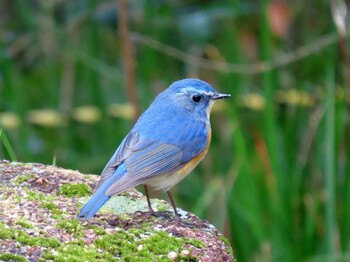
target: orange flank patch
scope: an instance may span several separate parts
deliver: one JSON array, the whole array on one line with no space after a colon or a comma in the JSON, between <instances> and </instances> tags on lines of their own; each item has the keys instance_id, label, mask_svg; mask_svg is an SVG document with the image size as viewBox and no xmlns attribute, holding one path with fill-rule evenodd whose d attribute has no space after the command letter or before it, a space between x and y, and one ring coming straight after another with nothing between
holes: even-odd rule
<instances>
[{"instance_id":1,"label":"orange flank patch","mask_svg":"<svg viewBox=\"0 0 350 262\"><path fill-rule=\"evenodd\" d=\"M195 157L187 164L181 169L176 173L182 177L187 176L199 163L206 155L210 145L212 136L211 129L210 127L207 127L208 134L207 143L206 147L204 148L202 152Z\"/></svg>"}]
</instances>

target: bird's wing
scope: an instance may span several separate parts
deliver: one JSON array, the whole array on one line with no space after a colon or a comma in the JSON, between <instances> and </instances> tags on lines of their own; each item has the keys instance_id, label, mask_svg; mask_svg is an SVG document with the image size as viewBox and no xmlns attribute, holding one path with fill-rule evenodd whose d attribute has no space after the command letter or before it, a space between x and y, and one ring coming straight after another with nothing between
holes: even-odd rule
<instances>
[{"instance_id":1,"label":"bird's wing","mask_svg":"<svg viewBox=\"0 0 350 262\"><path fill-rule=\"evenodd\" d=\"M101 176L101 178L97 188L105 182L114 172L121 163L125 164L127 172L107 190L106 194L111 195L116 194L143 183L147 180L154 176L162 174L175 172L194 157L200 153L206 146L206 138L201 137L190 140L181 147L142 137L136 132L132 131L124 140L105 168Z\"/></svg>"},{"instance_id":2,"label":"bird's wing","mask_svg":"<svg viewBox=\"0 0 350 262\"><path fill-rule=\"evenodd\" d=\"M147 147L146 141L141 142L139 138L139 134L135 132L130 132L124 139L119 146L105 167L101 174L100 179L95 189L96 192L102 185L106 181L113 175L117 168L131 153L139 148Z\"/></svg>"}]
</instances>

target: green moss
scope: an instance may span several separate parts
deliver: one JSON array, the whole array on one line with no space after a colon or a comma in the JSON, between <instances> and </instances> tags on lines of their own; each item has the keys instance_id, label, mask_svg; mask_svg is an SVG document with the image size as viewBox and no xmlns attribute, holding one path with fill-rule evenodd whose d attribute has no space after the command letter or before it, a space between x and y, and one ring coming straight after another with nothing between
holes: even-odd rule
<instances>
[{"instance_id":1,"label":"green moss","mask_svg":"<svg viewBox=\"0 0 350 262\"><path fill-rule=\"evenodd\" d=\"M52 247L56 247L60 246L60 242L56 238L44 237L34 237L30 236L24 232L18 233L16 239L19 242L25 245L33 246Z\"/></svg>"},{"instance_id":2,"label":"green moss","mask_svg":"<svg viewBox=\"0 0 350 262\"><path fill-rule=\"evenodd\" d=\"M19 220L15 222L17 223L14 224L22 226L23 228L27 228L30 229L34 228L34 226L26 221L22 219Z\"/></svg>"},{"instance_id":3,"label":"green moss","mask_svg":"<svg viewBox=\"0 0 350 262\"><path fill-rule=\"evenodd\" d=\"M9 228L4 224L0 222L0 239L13 239L14 237L14 230L13 230Z\"/></svg>"},{"instance_id":4,"label":"green moss","mask_svg":"<svg viewBox=\"0 0 350 262\"><path fill-rule=\"evenodd\" d=\"M123 249L125 253L132 252L136 252L138 247L134 245L134 236L126 233L126 232L121 230L113 234L108 234L103 236L95 241L94 243L96 247L114 254L117 255L121 255L123 251Z\"/></svg>"},{"instance_id":5,"label":"green moss","mask_svg":"<svg viewBox=\"0 0 350 262\"><path fill-rule=\"evenodd\" d=\"M18 204L21 203L22 199L23 198L19 195L17 195L13 197L13 202Z\"/></svg>"},{"instance_id":6,"label":"green moss","mask_svg":"<svg viewBox=\"0 0 350 262\"><path fill-rule=\"evenodd\" d=\"M46 260L59 261L121 261L117 258L110 254L98 250L94 247L85 245L80 241L72 241L62 245L58 248L54 250L56 252L52 252L52 249L48 249L42 254L42 258Z\"/></svg>"},{"instance_id":7,"label":"green moss","mask_svg":"<svg viewBox=\"0 0 350 262\"><path fill-rule=\"evenodd\" d=\"M9 228L4 224L0 222L0 239L13 239L22 244L32 246L41 246L46 248L42 256L42 260L65 261L159 261L169 261L167 254L172 251L178 252L179 256L178 261L199 261L196 257L189 256L183 257L180 255L185 244L189 244L201 248L205 246L201 241L185 238L171 236L167 232L159 231L152 231L143 227L138 229L134 228L127 231L121 230L111 234L107 234L103 228L95 225L89 225L84 228L79 220L74 219L72 220L64 220L57 224L57 228L65 229L69 233L77 237L84 235L83 229L93 229L95 233L100 236L90 245L86 245L82 239L65 243L60 243L58 239L43 237L44 236L32 237L22 231ZM46 235L45 231L40 233Z\"/></svg>"},{"instance_id":8,"label":"green moss","mask_svg":"<svg viewBox=\"0 0 350 262\"><path fill-rule=\"evenodd\" d=\"M49 195L45 195L39 192L33 191L27 188L28 189L25 189L28 195L27 198L27 200L32 201L39 200L37 201L42 201L44 200L49 201L53 201L54 198L53 197Z\"/></svg>"},{"instance_id":9,"label":"green moss","mask_svg":"<svg viewBox=\"0 0 350 262\"><path fill-rule=\"evenodd\" d=\"M63 215L63 213L58 207L55 203L51 202L45 202L40 205L42 206L40 207L45 208L51 211L52 215L53 218L58 219L63 219L62 213Z\"/></svg>"},{"instance_id":10,"label":"green moss","mask_svg":"<svg viewBox=\"0 0 350 262\"><path fill-rule=\"evenodd\" d=\"M35 178L35 175L33 174L29 174L31 175L20 175L12 179L11 178L11 182L15 185L19 185L30 180L31 179Z\"/></svg>"},{"instance_id":11,"label":"green moss","mask_svg":"<svg viewBox=\"0 0 350 262\"><path fill-rule=\"evenodd\" d=\"M8 227L4 224L0 222L0 239L13 239L25 245L32 246L54 247L59 247L60 243L57 239L53 238L38 236L40 237L35 237L31 236L24 232L20 230L12 229Z\"/></svg>"},{"instance_id":12,"label":"green moss","mask_svg":"<svg viewBox=\"0 0 350 262\"><path fill-rule=\"evenodd\" d=\"M189 244L200 247L205 245L200 241L186 238L182 238L171 236L167 233L162 231L158 231L150 232L144 229L140 230L138 229L134 229L127 232L121 230L113 234L108 234L103 236L95 241L94 244L97 248L121 258L126 261L169 261L167 254L172 251L180 253L185 244ZM189 256L184 259L190 261L197 261L197 258Z\"/></svg>"},{"instance_id":13,"label":"green moss","mask_svg":"<svg viewBox=\"0 0 350 262\"><path fill-rule=\"evenodd\" d=\"M72 234L76 236L76 237L81 236L83 235L82 228L82 226L79 220L75 219L71 220L64 220L60 222L56 225L57 228L61 228L66 230L67 232Z\"/></svg>"},{"instance_id":14,"label":"green moss","mask_svg":"<svg viewBox=\"0 0 350 262\"><path fill-rule=\"evenodd\" d=\"M89 186L88 185L83 183L84 184L65 184L60 187L58 191L58 194L61 195L68 197L79 197L88 196L92 194L92 192Z\"/></svg>"},{"instance_id":15,"label":"green moss","mask_svg":"<svg viewBox=\"0 0 350 262\"><path fill-rule=\"evenodd\" d=\"M157 212L163 212L167 210L168 210L169 206L165 205L161 205L157 206Z\"/></svg>"},{"instance_id":16,"label":"green moss","mask_svg":"<svg viewBox=\"0 0 350 262\"><path fill-rule=\"evenodd\" d=\"M3 193L4 191L5 192L9 190L8 187L9 186L5 186L3 184L0 188L0 192L2 192L2 193L1 195L0 193L0 199L3 200L7 199L9 197L7 195Z\"/></svg>"},{"instance_id":17,"label":"green moss","mask_svg":"<svg viewBox=\"0 0 350 262\"><path fill-rule=\"evenodd\" d=\"M89 225L85 228L90 229L92 229L95 234L98 235L105 235L106 233L105 229L95 225Z\"/></svg>"},{"instance_id":18,"label":"green moss","mask_svg":"<svg viewBox=\"0 0 350 262\"><path fill-rule=\"evenodd\" d=\"M222 240L226 245L226 250L228 254L233 254L233 250L230 244L229 240L222 236L221 235L220 240Z\"/></svg>"},{"instance_id":19,"label":"green moss","mask_svg":"<svg viewBox=\"0 0 350 262\"><path fill-rule=\"evenodd\" d=\"M44 208L46 208L50 210L50 211L57 210L58 208L56 204L52 202L44 202L46 203L42 203L41 207Z\"/></svg>"},{"instance_id":20,"label":"green moss","mask_svg":"<svg viewBox=\"0 0 350 262\"><path fill-rule=\"evenodd\" d=\"M0 253L0 261L6 261L21 262L25 262L29 261L24 257L19 255L16 255L8 253Z\"/></svg>"}]
</instances>

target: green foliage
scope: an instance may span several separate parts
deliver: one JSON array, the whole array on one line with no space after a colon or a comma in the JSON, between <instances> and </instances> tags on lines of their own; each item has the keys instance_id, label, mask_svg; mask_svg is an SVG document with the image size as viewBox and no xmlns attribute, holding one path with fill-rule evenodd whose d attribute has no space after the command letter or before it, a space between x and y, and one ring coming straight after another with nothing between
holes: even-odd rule
<instances>
[{"instance_id":1,"label":"green foliage","mask_svg":"<svg viewBox=\"0 0 350 262\"><path fill-rule=\"evenodd\" d=\"M54 255L49 249L42 255L43 259L47 260L58 261L119 261L113 255L99 252L96 248L90 246L86 246L79 242L70 241L56 249Z\"/></svg>"},{"instance_id":2,"label":"green foliage","mask_svg":"<svg viewBox=\"0 0 350 262\"><path fill-rule=\"evenodd\" d=\"M204 162L182 183L175 188L177 205L211 221L228 236L233 244L235 257L240 261L292 261L345 258L350 251L350 160L349 91L348 38L339 44L329 1L250 1L159 1L156 5L151 1L142 1L136 5L129 3L129 24L132 38L137 66L137 89L140 108L146 108L158 92L175 80L189 76L195 76L211 82L219 90L233 95L230 99L214 106L211 118L213 133L212 145ZM0 31L0 158L30 162L52 163L89 173L99 173L132 125L130 104L123 86L125 80L115 11L104 6L104 1L91 1L77 5L75 1L40 1L34 5L31 1L9 1L2 7L7 15L0 17L3 30ZM205 64L196 64L197 59L183 59L180 53L157 42L169 45L189 54L231 64L226 67L208 69ZM74 260L80 251L92 257L109 260L104 255L94 253L79 243L72 243L67 252L67 260ZM59 189L59 193L71 197L91 194L89 186L73 184ZM43 207L54 212L58 211L43 194L35 194L29 191L28 199L43 202ZM46 259L56 259L48 250ZM295 59L294 63L283 63L290 58ZM288 26L280 31L283 24ZM303 59L296 58L302 53Z\"/></svg>"},{"instance_id":3,"label":"green foliage","mask_svg":"<svg viewBox=\"0 0 350 262\"><path fill-rule=\"evenodd\" d=\"M104 229L94 225L90 225L87 227L93 229L94 233L101 236L94 241L93 245L85 245L81 238L85 234L83 230L84 228L79 220L62 220L55 227L64 229L78 239L64 243L57 247L53 250L49 248L42 256L44 259L58 261L68 260L73 261L119 261L120 256L126 261L151 261L155 259L158 261L171 261L166 257L159 260L163 254L167 254L172 251L179 253L184 249L184 245L191 245L199 248L204 247L204 243L194 239L182 238L174 236L162 231L153 231L148 228L132 229L125 231L123 230L117 231L112 234L108 234ZM197 261L198 259L189 255L185 256L179 255L179 261Z\"/></svg>"},{"instance_id":4,"label":"green foliage","mask_svg":"<svg viewBox=\"0 0 350 262\"><path fill-rule=\"evenodd\" d=\"M137 229L129 232L119 231L113 234L108 234L95 241L94 245L98 248L116 256L120 256L127 261L151 261L163 254L167 254L172 251L180 253L186 243L199 247L203 247L203 243L197 240L176 237L172 236L165 232L160 231L156 232L150 232L149 230L141 231ZM185 257L190 261L196 261L195 257ZM165 256L163 261L169 261L169 259ZM144 234L141 238L139 234ZM180 257L180 260L185 259Z\"/></svg>"},{"instance_id":5,"label":"green foliage","mask_svg":"<svg viewBox=\"0 0 350 262\"><path fill-rule=\"evenodd\" d=\"M18 221L17 219L16 224L22 226L23 228L27 228L30 229L35 228L33 227L35 226L30 223L22 219L19 220Z\"/></svg>"},{"instance_id":6,"label":"green foliage","mask_svg":"<svg viewBox=\"0 0 350 262\"><path fill-rule=\"evenodd\" d=\"M87 225L86 228L88 229L92 229L93 231L96 235L102 235L106 234L105 230L102 228L98 226L94 225Z\"/></svg>"},{"instance_id":7,"label":"green foliage","mask_svg":"<svg viewBox=\"0 0 350 262\"><path fill-rule=\"evenodd\" d=\"M27 175L22 175L18 176L11 180L12 183L16 185L20 185L24 182L26 182L35 177L35 175L31 174Z\"/></svg>"},{"instance_id":8,"label":"green foliage","mask_svg":"<svg viewBox=\"0 0 350 262\"><path fill-rule=\"evenodd\" d=\"M2 261L6 261L23 262L27 262L27 259L20 255L16 255L8 253L0 253L0 260Z\"/></svg>"},{"instance_id":9,"label":"green foliage","mask_svg":"<svg viewBox=\"0 0 350 262\"><path fill-rule=\"evenodd\" d=\"M27 189L26 191L28 195L27 194L27 199L31 201L52 201L53 199L53 197L48 195L43 195L45 194L41 193Z\"/></svg>"},{"instance_id":10,"label":"green foliage","mask_svg":"<svg viewBox=\"0 0 350 262\"><path fill-rule=\"evenodd\" d=\"M80 221L76 220L64 220L62 221L61 221L57 224L57 228L61 228L65 229L68 233L75 234L76 234L80 231L81 227L81 225Z\"/></svg>"},{"instance_id":11,"label":"green foliage","mask_svg":"<svg viewBox=\"0 0 350 262\"><path fill-rule=\"evenodd\" d=\"M90 187L86 184L65 184L61 186L58 191L58 194L61 195L68 197L79 197L88 196L92 194Z\"/></svg>"},{"instance_id":12,"label":"green foliage","mask_svg":"<svg viewBox=\"0 0 350 262\"><path fill-rule=\"evenodd\" d=\"M17 158L14 152L13 148L10 143L3 129L0 128L0 141L1 143L4 147L11 161L17 161Z\"/></svg>"},{"instance_id":13,"label":"green foliage","mask_svg":"<svg viewBox=\"0 0 350 262\"><path fill-rule=\"evenodd\" d=\"M42 208L45 208L51 211L52 215L53 218L58 219L62 219L63 216L62 216L64 212L59 209L59 208L55 203L51 202L43 202L41 205Z\"/></svg>"},{"instance_id":14,"label":"green foliage","mask_svg":"<svg viewBox=\"0 0 350 262\"><path fill-rule=\"evenodd\" d=\"M34 237L20 230L12 229L7 227L2 223L0 223L0 239L14 239L20 243L25 245L32 246L54 247L58 247L60 244L58 240L54 238L51 238L46 236L42 236Z\"/></svg>"}]
</instances>

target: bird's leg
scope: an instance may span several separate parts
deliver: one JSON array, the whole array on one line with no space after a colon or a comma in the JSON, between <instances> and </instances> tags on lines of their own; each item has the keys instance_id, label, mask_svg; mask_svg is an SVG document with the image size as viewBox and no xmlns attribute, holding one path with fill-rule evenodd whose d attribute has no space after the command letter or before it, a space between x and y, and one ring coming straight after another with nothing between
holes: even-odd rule
<instances>
[{"instance_id":1,"label":"bird's leg","mask_svg":"<svg viewBox=\"0 0 350 262\"><path fill-rule=\"evenodd\" d=\"M175 216L176 214L177 219L180 219L180 215L178 214L174 199L173 199L172 195L170 191L167 191L168 196L170 200L172 206L174 210Z\"/></svg>"},{"instance_id":2,"label":"bird's leg","mask_svg":"<svg viewBox=\"0 0 350 262\"><path fill-rule=\"evenodd\" d=\"M159 212L155 212L152 207L151 204L149 196L148 188L145 184L144 187L144 188L147 200L149 211L151 213L155 216L159 216L162 214ZM168 196L170 200L172 206L174 210L175 216L176 214L176 219L180 221L181 220L180 217L179 212L178 214L177 209L175 203L175 202L170 191L167 191Z\"/></svg>"},{"instance_id":3,"label":"bird's leg","mask_svg":"<svg viewBox=\"0 0 350 262\"><path fill-rule=\"evenodd\" d=\"M155 214L155 213L151 205L149 196L148 189L146 185L144 185L144 188L147 200L149 211L150 212L153 214Z\"/></svg>"},{"instance_id":4,"label":"bird's leg","mask_svg":"<svg viewBox=\"0 0 350 262\"><path fill-rule=\"evenodd\" d=\"M175 202L170 191L167 191L168 196L173 207L175 215L176 215L176 221L179 223L183 226L193 228L197 227L196 226L196 225L182 220L178 212L177 213L177 209L175 203Z\"/></svg>"}]
</instances>

